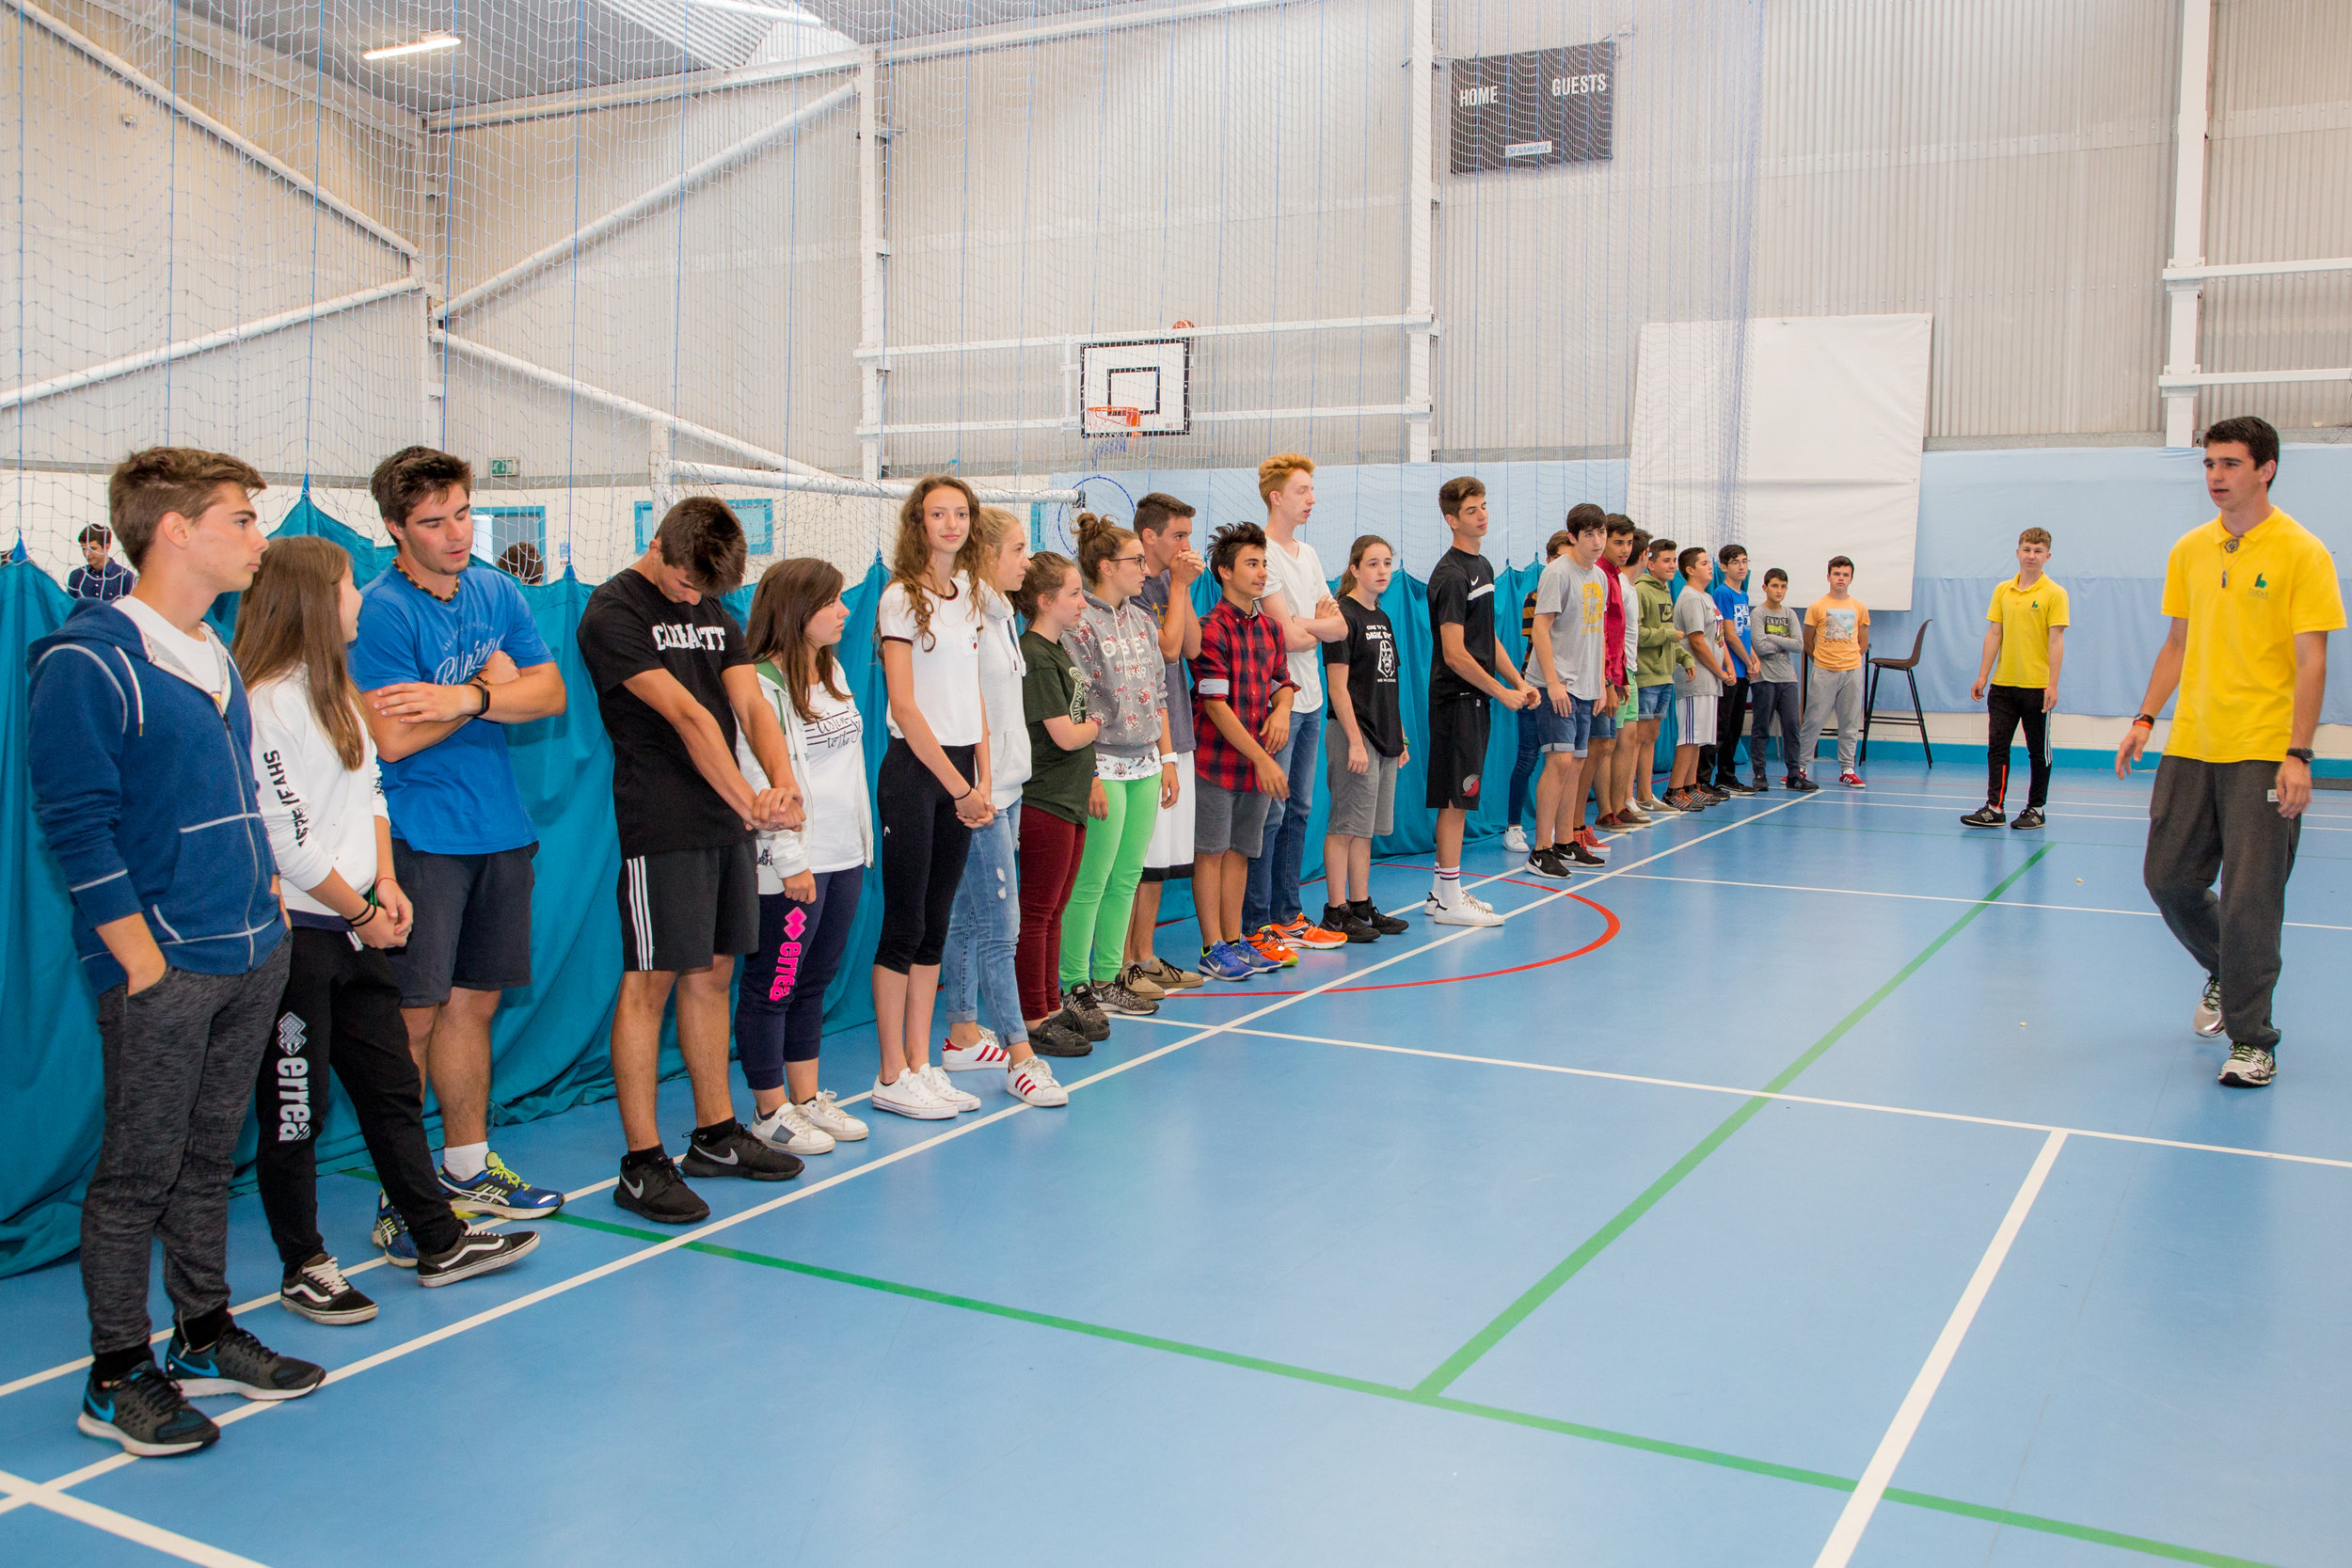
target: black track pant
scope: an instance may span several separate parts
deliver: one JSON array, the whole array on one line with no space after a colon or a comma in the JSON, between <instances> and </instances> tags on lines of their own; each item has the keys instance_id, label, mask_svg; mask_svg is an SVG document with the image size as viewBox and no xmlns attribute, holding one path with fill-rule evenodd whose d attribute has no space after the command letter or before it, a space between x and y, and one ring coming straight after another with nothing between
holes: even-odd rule
<instances>
[{"instance_id":1,"label":"black track pant","mask_svg":"<svg viewBox=\"0 0 2352 1568\"><path fill-rule=\"evenodd\" d=\"M2028 806L2039 810L2046 803L2051 773L2051 764L2043 689L1995 685L1988 688L1989 736L1988 757L1989 767L1988 803L1998 809L2004 805L2012 741L2019 723L2023 723L2030 763Z\"/></svg>"},{"instance_id":2,"label":"black track pant","mask_svg":"<svg viewBox=\"0 0 2352 1568\"><path fill-rule=\"evenodd\" d=\"M455 1244L464 1232L436 1175L422 1123L421 1089L400 1011L400 992L385 953L356 945L346 933L296 926L291 935L292 961L273 1031L262 1054L254 1106L260 1132L255 1173L272 1240L289 1271L326 1248L317 1227L315 1145L329 1103L326 1074L330 1064L351 1101L376 1175L422 1254L439 1253Z\"/></svg>"}]
</instances>

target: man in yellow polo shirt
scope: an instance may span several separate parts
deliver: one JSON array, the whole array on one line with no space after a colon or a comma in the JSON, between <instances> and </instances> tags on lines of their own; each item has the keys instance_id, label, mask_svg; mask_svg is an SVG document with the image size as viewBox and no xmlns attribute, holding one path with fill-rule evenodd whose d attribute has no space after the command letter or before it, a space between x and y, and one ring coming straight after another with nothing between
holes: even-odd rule
<instances>
[{"instance_id":1,"label":"man in yellow polo shirt","mask_svg":"<svg viewBox=\"0 0 2352 1568\"><path fill-rule=\"evenodd\" d=\"M2070 612L2067 593L2042 570L2051 554L2052 537L2046 530L2035 526L2021 532L2016 551L2018 576L1995 588L1987 614L1989 624L1971 699L1989 700L1988 804L1961 819L1972 827L1994 828L2003 825L2010 748L2018 725L2023 722L2029 754L2029 789L2027 804L2009 825L2015 830L2041 830L2051 774L2047 715L2055 709Z\"/></svg>"},{"instance_id":2,"label":"man in yellow polo shirt","mask_svg":"<svg viewBox=\"0 0 2352 1568\"><path fill-rule=\"evenodd\" d=\"M2218 1078L2225 1086L2257 1087L2272 1082L2279 1034L2271 1020L2272 992L2279 974L2283 897L2311 790L2311 746L2324 696L2328 634L2346 624L2335 566L2324 544L2268 500L2280 453L2277 432L2259 417L2219 421L2205 433L2203 467L2218 516L2182 537L2170 552L2161 605L2171 623L2137 718L2117 751L2117 772L2125 777L2146 745L2158 709L2178 689L2179 699L2154 787L2143 879L2169 927L2208 975L2192 1025L2208 1038L2227 1030L2233 1047ZM2212 885L2225 859L2229 869L2217 899Z\"/></svg>"}]
</instances>

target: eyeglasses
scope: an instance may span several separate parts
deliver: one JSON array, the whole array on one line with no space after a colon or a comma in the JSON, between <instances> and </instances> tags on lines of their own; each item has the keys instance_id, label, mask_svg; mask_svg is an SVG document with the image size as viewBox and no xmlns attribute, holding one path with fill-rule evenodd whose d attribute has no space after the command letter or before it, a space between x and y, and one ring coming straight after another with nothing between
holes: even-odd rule
<instances>
[{"instance_id":1,"label":"eyeglasses","mask_svg":"<svg viewBox=\"0 0 2352 1568\"><path fill-rule=\"evenodd\" d=\"M1141 564L1146 562L1146 557L1140 553L1134 556L1123 556L1113 558L1112 564Z\"/></svg>"}]
</instances>

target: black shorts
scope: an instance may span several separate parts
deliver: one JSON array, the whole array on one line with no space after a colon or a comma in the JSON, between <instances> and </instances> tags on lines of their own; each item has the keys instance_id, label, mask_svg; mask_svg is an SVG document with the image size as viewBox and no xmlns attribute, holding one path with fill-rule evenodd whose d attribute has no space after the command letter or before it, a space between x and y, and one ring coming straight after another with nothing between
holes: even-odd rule
<instances>
[{"instance_id":1,"label":"black shorts","mask_svg":"<svg viewBox=\"0 0 2352 1568\"><path fill-rule=\"evenodd\" d=\"M1489 739L1488 700L1483 696L1435 701L1429 705L1430 739L1426 760L1426 805L1432 809L1476 810L1481 800L1482 778Z\"/></svg>"},{"instance_id":2,"label":"black shorts","mask_svg":"<svg viewBox=\"0 0 2352 1568\"><path fill-rule=\"evenodd\" d=\"M674 850L624 859L617 888L626 971L684 973L704 970L717 958L753 952L758 946L759 911L755 845L749 838L732 847Z\"/></svg>"},{"instance_id":3,"label":"black shorts","mask_svg":"<svg viewBox=\"0 0 2352 1568\"><path fill-rule=\"evenodd\" d=\"M389 953L403 1008L434 1007L447 1002L453 988L490 993L532 983L531 944L534 844L494 853L449 854L414 850L397 836L391 840L395 877L414 906L414 919L408 943Z\"/></svg>"}]
</instances>

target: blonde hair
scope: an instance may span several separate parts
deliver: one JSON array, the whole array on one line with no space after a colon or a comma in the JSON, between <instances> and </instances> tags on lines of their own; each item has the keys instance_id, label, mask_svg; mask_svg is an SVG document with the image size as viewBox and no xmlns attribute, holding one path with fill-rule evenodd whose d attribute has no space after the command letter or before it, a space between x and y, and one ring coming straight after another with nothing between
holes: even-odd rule
<instances>
[{"instance_id":1,"label":"blonde hair","mask_svg":"<svg viewBox=\"0 0 2352 1568\"><path fill-rule=\"evenodd\" d=\"M1262 500L1268 499L1297 472L1314 473L1316 465L1308 457L1295 451L1274 454L1263 462L1258 468L1258 486Z\"/></svg>"}]
</instances>

